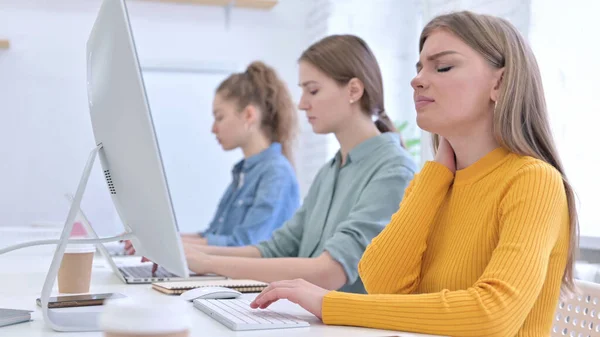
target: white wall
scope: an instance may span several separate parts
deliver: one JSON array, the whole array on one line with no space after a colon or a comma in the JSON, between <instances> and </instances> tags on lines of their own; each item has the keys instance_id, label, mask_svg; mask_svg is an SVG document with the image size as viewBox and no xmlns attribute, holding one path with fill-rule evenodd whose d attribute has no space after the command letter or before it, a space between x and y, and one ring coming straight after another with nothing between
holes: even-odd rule
<instances>
[{"instance_id":1,"label":"white wall","mask_svg":"<svg viewBox=\"0 0 600 337\"><path fill-rule=\"evenodd\" d=\"M298 150L298 158L296 162L296 167L301 191L305 194L308 190L319 170L329 158L329 145L332 141L333 135L319 135L314 133L311 126L306 119L305 112L300 112L300 124L301 132L299 137ZM308 46L319 40L329 33L329 19L332 14L332 0L302 0L308 8L308 12L303 27L305 34L305 44Z\"/></svg>"},{"instance_id":2,"label":"white wall","mask_svg":"<svg viewBox=\"0 0 600 337\"><path fill-rule=\"evenodd\" d=\"M403 137L407 139L420 136L421 132L416 126L416 114L413 101L413 91L410 85L410 81L414 75L414 66L418 57L418 37L420 32L421 14L420 1L414 0L372 0L368 2L360 0L338 0L333 2L333 10L329 22L328 34L354 34L364 39L370 47L378 60L382 73L384 88L384 97L386 113L395 122L408 121L412 126L403 132ZM335 141L331 149L335 151L339 147Z\"/></svg>"},{"instance_id":3,"label":"white wall","mask_svg":"<svg viewBox=\"0 0 600 337\"><path fill-rule=\"evenodd\" d=\"M0 226L26 225L36 221L64 221L67 206L62 195L66 192L74 192L89 150L94 146L87 105L85 85L85 43L100 4L100 0L37 0L0 0L0 36L11 39L11 49L0 52L0 149L1 156L0 173L3 178L3 191L0 195ZM274 66L289 84L294 97L298 98L296 61L307 41L304 30L307 11L305 2L294 0L284 0L270 12L241 9L233 9L229 31L225 26L225 10L217 7L160 4L129 1L130 15L142 65L161 63L186 66L217 62L242 67L254 59L260 59ZM97 163L95 175L90 182L84 202L85 210L100 233L107 234L120 230L115 224L115 215ZM211 213L215 210L199 208L198 212ZM222 191L208 191L218 198ZM210 132L206 126L197 132Z\"/></svg>"},{"instance_id":4,"label":"white wall","mask_svg":"<svg viewBox=\"0 0 600 337\"><path fill-rule=\"evenodd\" d=\"M179 229L183 232L197 232L210 222L218 205L217 197L225 185L231 181L231 167L240 160L241 154L240 150L226 152L218 145L213 134L208 131L212 124L212 96L203 93L212 92L229 73L213 73L183 72L178 69L177 71L144 71L144 80L156 133L159 140L161 155Z\"/></svg>"},{"instance_id":5,"label":"white wall","mask_svg":"<svg viewBox=\"0 0 600 337\"><path fill-rule=\"evenodd\" d=\"M595 55L599 55L597 16L600 6L599 2L580 0L566 2L555 0L532 0L532 12L531 43L542 74L548 109L558 149L565 167L566 173L575 191L578 203L581 241L581 247L600 249L599 202L600 181L597 170L600 165L600 158L597 154L597 138L600 109L600 102L597 98L599 87L600 69L595 64ZM556 17L560 17L561 25L556 22Z\"/></svg>"}]
</instances>

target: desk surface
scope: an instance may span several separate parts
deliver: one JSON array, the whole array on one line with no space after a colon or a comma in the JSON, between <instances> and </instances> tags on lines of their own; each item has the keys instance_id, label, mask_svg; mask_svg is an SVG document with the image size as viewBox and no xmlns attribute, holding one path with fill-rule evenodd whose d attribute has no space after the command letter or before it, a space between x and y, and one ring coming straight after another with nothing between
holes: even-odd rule
<instances>
[{"instance_id":1,"label":"desk surface","mask_svg":"<svg viewBox=\"0 0 600 337\"><path fill-rule=\"evenodd\" d=\"M0 336L65 336L69 334L53 331L45 325L41 311L35 304L35 300L39 297L48 267L50 263L53 247L43 247L21 252L15 252L0 256L0 307L16 309L33 310L31 322L23 323L6 327L0 327ZM391 336L414 337L425 335L352 327L326 326L311 314L300 307L288 301L280 301L273 305L270 309L295 315L299 318L307 321L312 325L308 328L292 329L285 329L285 336L342 336L346 337L359 336ZM151 285L125 285L116 277L101 256L94 259L91 292L95 293L114 292L119 292L134 298L139 297L149 297L168 296L151 289ZM271 336L281 336L284 330L265 330L245 332L234 332L193 307L191 303L189 305L193 323L191 336L234 336L238 337ZM99 331L91 333L77 333L77 336L103 336ZM244 294L245 298L252 298L256 294ZM3 240L0 240L0 246L4 246ZM94 307L100 311L102 307Z\"/></svg>"}]
</instances>

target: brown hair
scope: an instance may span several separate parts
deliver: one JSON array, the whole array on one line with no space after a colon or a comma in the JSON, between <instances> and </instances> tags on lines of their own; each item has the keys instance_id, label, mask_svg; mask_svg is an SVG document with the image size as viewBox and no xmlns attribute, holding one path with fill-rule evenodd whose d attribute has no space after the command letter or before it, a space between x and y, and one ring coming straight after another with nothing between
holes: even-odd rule
<instances>
[{"instance_id":1,"label":"brown hair","mask_svg":"<svg viewBox=\"0 0 600 337\"><path fill-rule=\"evenodd\" d=\"M245 72L231 75L218 86L216 93L223 95L223 99L236 101L237 107L241 110L251 104L262 112L261 129L272 142L281 142L283 155L293 164L293 145L297 132L297 112L287 86L278 76L274 69L259 61L255 61L248 66Z\"/></svg>"},{"instance_id":2,"label":"brown hair","mask_svg":"<svg viewBox=\"0 0 600 337\"><path fill-rule=\"evenodd\" d=\"M302 53L299 61L306 61L334 80L340 85L346 85L353 77L358 79L364 84L364 92L360 100L360 105L363 111L370 115L374 115L378 117L375 124L380 132L395 132L396 128L391 120L387 115L384 108L383 83L380 68L374 54L364 40L354 35L331 35L315 43Z\"/></svg>"},{"instance_id":3,"label":"brown hair","mask_svg":"<svg viewBox=\"0 0 600 337\"><path fill-rule=\"evenodd\" d=\"M500 95L497 101L494 113L493 130L494 135L499 144L516 154L534 157L550 164L561 173L567 198L570 221L570 242L567 265L563 277L563 284L570 290L574 289L573 276L574 255L578 248L579 227L574 192L565 174L564 168L555 145L550 127L540 72L533 52L515 27L506 20L492 16L476 14L466 11L437 16L423 29L420 39L419 48L420 52L427 38L434 30L443 29L453 33L485 58L492 67L499 69L504 68L503 78L501 82ZM434 152L438 147L439 137L434 134Z\"/></svg>"}]
</instances>

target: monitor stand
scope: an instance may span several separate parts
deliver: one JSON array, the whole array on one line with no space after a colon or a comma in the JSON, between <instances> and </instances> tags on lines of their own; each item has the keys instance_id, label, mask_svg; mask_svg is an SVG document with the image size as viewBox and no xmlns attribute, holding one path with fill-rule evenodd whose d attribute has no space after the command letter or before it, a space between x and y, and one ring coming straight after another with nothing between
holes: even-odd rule
<instances>
[{"instance_id":1,"label":"monitor stand","mask_svg":"<svg viewBox=\"0 0 600 337\"><path fill-rule=\"evenodd\" d=\"M55 283L63 256L68 243L72 243L76 242L93 244L104 253L106 248L101 243L128 239L133 237L133 233L129 231L123 235L100 239L91 226L85 222L86 229L90 238L78 240L68 240L73 227L75 219L80 209L81 202L96 158L102 149L102 143L92 150L89 156L66 219L62 233L45 280L40 298L43 316L45 323L55 331L75 332L76 331L100 331L98 320L100 312L98 308L90 307L80 307L77 312L70 311L61 313L60 309L48 309L48 302Z\"/></svg>"}]
</instances>

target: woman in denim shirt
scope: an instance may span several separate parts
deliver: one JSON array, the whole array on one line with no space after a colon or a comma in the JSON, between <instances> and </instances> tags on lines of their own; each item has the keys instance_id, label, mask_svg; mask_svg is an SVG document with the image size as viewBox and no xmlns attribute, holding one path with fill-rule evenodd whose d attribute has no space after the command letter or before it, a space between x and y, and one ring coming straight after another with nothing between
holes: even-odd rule
<instances>
[{"instance_id":1,"label":"woman in denim shirt","mask_svg":"<svg viewBox=\"0 0 600 337\"><path fill-rule=\"evenodd\" d=\"M296 109L286 86L278 77L275 71L261 62L251 63L245 72L232 75L221 83L217 89L213 104L214 122L212 130L223 149L227 151L241 148L245 157L232 168L232 180L221 199L213 220L208 229L199 234L183 234L183 241L218 246L240 246L254 244L270 238L272 232L278 228L291 217L299 206L299 189L297 179L291 161L292 155L291 144L295 135L297 120Z\"/></svg>"}]
</instances>

